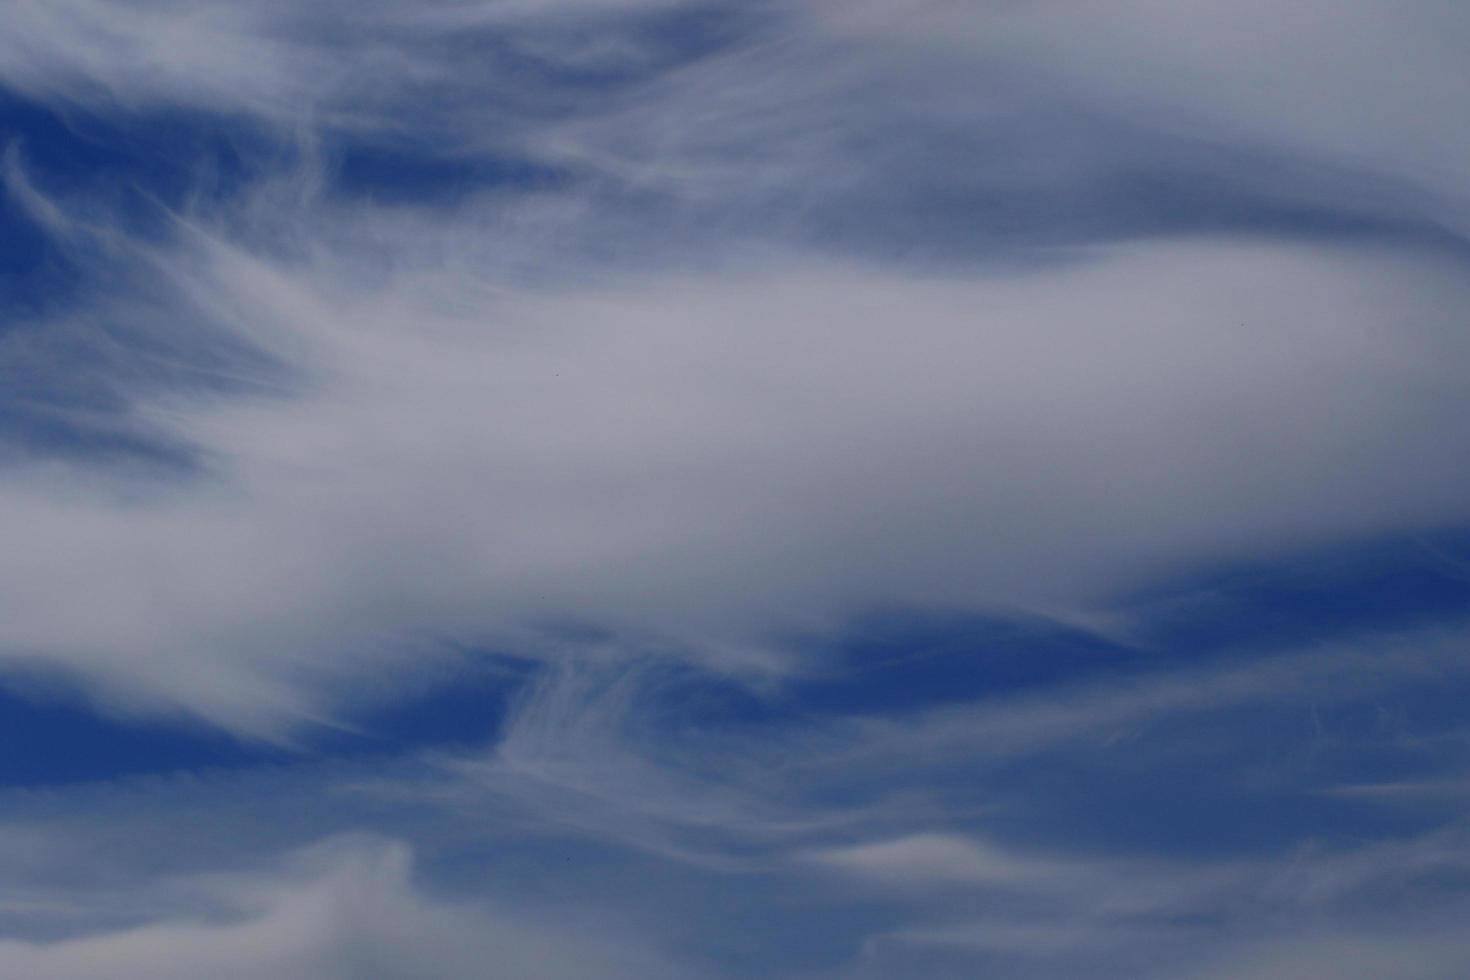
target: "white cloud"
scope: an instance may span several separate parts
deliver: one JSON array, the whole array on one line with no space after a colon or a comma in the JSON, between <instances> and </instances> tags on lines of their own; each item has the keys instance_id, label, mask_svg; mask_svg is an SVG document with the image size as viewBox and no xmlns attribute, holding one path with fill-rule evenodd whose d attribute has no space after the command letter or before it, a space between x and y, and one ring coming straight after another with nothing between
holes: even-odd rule
<instances>
[{"instance_id":1,"label":"white cloud","mask_svg":"<svg viewBox=\"0 0 1470 980\"><path fill-rule=\"evenodd\" d=\"M945 834L930 833L913 835L893 840L842 847L818 852L812 855L813 860L861 875L897 881L942 881L949 880L979 884L991 883L1007 884L1043 878L1056 873L1057 869L1043 862L1030 861L983 845L976 841Z\"/></svg>"},{"instance_id":2,"label":"white cloud","mask_svg":"<svg viewBox=\"0 0 1470 980\"><path fill-rule=\"evenodd\" d=\"M942 0L909 0L899 3L827 3L815 7L817 21L840 36L911 44L911 53L988 61L1004 69L1014 85L1043 91L1130 119L1141 128L1173 132L1221 146L1264 146L1312 161L1328 181L1334 172L1361 170L1403 183L1381 192L1415 216L1448 222L1464 232L1470 219L1470 200L1460 161L1470 154L1470 128L1456 104L1470 82L1464 51L1470 40L1470 15L1455 0L1253 0L1249 2L1144 0L953 3Z\"/></svg>"},{"instance_id":3,"label":"white cloud","mask_svg":"<svg viewBox=\"0 0 1470 980\"><path fill-rule=\"evenodd\" d=\"M1455 824L1394 840L1292 835L1224 853L1167 853L1144 841L1124 851L1045 833L1021 844L1002 767L1036 748L1027 714L1053 739L1101 739L1106 729L1254 706L1365 704L1394 698L1400 687L1463 677L1462 645L1419 638L1363 650L1308 650L1256 665L1197 669L1114 692L1112 684L950 716L918 717L914 728L968 725L966 738L939 742L896 727L809 721L717 731L685 725L700 715L664 666L571 665L528 693L495 746L467 757L298 767L147 779L1 795L0 871L15 902L0 909L0 927L29 939L0 945L0 973L74 978L173 969L180 975L222 957L244 976L476 976L491 962L507 977L638 974L692 975L701 964L671 960L658 950L690 950L740 976L754 959L772 976L807 976L821 964L838 976L911 973L947 963L956 977L1005 961L1019 976L1062 976L1084 962L1095 976L1250 976L1253 963L1324 963L1367 942L1366 963L1423 939L1436 948L1452 935L1418 913L1435 907L1453 915L1452 882L1470 866L1464 831ZM1111 756L1166 780L1176 746L1169 729L1119 745ZM377 837L338 837L351 827L414 842L431 858L415 872L403 846ZM1272 744L1225 717L1220 724L1250 747ZM1171 798L1141 794L1138 807L1171 806ZM1040 811L1060 804L1043 793L1025 800Z\"/></svg>"},{"instance_id":4,"label":"white cloud","mask_svg":"<svg viewBox=\"0 0 1470 980\"><path fill-rule=\"evenodd\" d=\"M366 289L356 268L293 267L220 245L173 261L181 317L191 308L281 357L311 381L298 396L201 402L137 395L135 413L168 437L200 445L215 473L201 483L121 486L59 463L7 471L0 506L25 543L0 557L0 649L80 672L115 694L178 704L242 730L267 731L326 710L316 693L444 637L472 643L567 619L689 648L723 660L783 630L822 629L873 607L1079 610L1174 569L1464 519L1470 474L1453 448L1470 412L1462 385L1470 358L1453 312L1470 298L1454 271L1368 251L1305 250L1282 245L1178 241L1114 249L1060 269L958 278L806 263L786 271L646 279L579 292L459 291L446 306L438 272Z\"/></svg>"},{"instance_id":5,"label":"white cloud","mask_svg":"<svg viewBox=\"0 0 1470 980\"><path fill-rule=\"evenodd\" d=\"M146 389L170 364L78 375L130 400L123 425L201 448L210 479L157 486L67 463L8 467L0 477L0 516L23 531L0 560L0 656L78 675L114 705L187 710L238 731L273 737L334 710L447 640L534 646L544 623L573 621L687 651L729 671L786 669L769 636L826 629L855 612L909 605L1081 616L1130 588L1182 569L1467 519L1470 473L1455 447L1470 417L1470 354L1456 314L1470 298L1453 261L1407 250L1212 238L1158 240L939 272L910 264L865 265L692 223L776 199L793 209L872 194L905 174L891 139L908 124L933 137L997 135L914 179L1003 189L1044 162L1042 192L1087 184L1128 155L1117 139L1075 141L1045 114L1036 139L1015 121L1067 92L1099 113L1154 118L1156 97L1197 107L1202 130L1236 143L1302 131L1284 150L1449 189L1414 161L1459 159L1454 125L1435 128L1447 142L1398 133L1412 160L1340 143L1370 110L1411 129L1447 114L1402 110L1426 88L1442 92L1461 67L1435 54L1387 80L1380 53L1407 51L1459 23L1443 6L1359 4L1331 22L1334 44L1305 44L1323 10L1305 1L1254 11L1282 30L1268 43L1220 6L1195 5L1189 18L1156 3L915 5L896 31L863 26L875 9L765 10L746 39L612 96L514 110L481 95L504 80L449 42L471 28L527 44L667 4L364 5L240 5L25 1L0 36L0 77L42 99L256 113L281 139L309 146L334 126L388 127L456 153L478 147L574 162L589 184L416 209L322 196L328 165L312 158L180 217L172 240L137 244L97 201L48 198L8 156L10 190L123 287L83 290L67 321L5 335L4 358L65 385L70 368L28 348L38 335L111 339L121 323L163 349L238 340L266 351L301 385L274 398L196 400ZM636 223L605 189L627 178L693 210L694 219ZM1259 46L1281 93L1265 99L1236 62ZM973 88L986 71L1035 84ZM1368 92L1318 113L1324 92ZM1315 51L1298 76L1289 51ZM1214 22L1232 43L1214 52ZM426 99L440 85L464 98Z\"/></svg>"},{"instance_id":6,"label":"white cloud","mask_svg":"<svg viewBox=\"0 0 1470 980\"><path fill-rule=\"evenodd\" d=\"M425 110L449 90L478 93L482 98L457 102L460 107L500 102L500 111L485 112L502 127L513 126L515 99L535 96L534 86L484 55L495 45L552 63L601 58L636 66L648 56L632 40L616 43L626 18L677 10L687 0L523 0L470 3L442 0L413 4L328 0L300 3L269 0L243 5L215 0L14 0L0 16L0 83L62 106L124 111L199 110L279 128L278 136L312 142L323 131L415 132L446 120L444 112Z\"/></svg>"},{"instance_id":7,"label":"white cloud","mask_svg":"<svg viewBox=\"0 0 1470 980\"><path fill-rule=\"evenodd\" d=\"M319 843L277 871L254 875L211 875L193 883L202 913L50 942L0 941L0 973L44 980L196 978L203 975L240 980L325 980L329 978L463 978L488 975L509 978L554 978L691 976L689 964L679 965L633 942L630 936L601 936L593 923L569 920L556 924L503 910L439 903L422 895L413 884L411 854L404 845L390 841L350 838Z\"/></svg>"},{"instance_id":8,"label":"white cloud","mask_svg":"<svg viewBox=\"0 0 1470 980\"><path fill-rule=\"evenodd\" d=\"M227 200L194 200L145 242L99 197L64 198L16 146L3 157L5 193L91 272L64 315L0 332L0 368L41 388L103 388L126 406L105 425L198 450L199 472L156 472L83 457L6 459L0 471L0 662L67 675L110 710L183 712L242 735L287 741L304 723L339 723L361 700L396 697L447 650L482 644L543 662L493 748L348 771L224 775L4 796L2 921L47 925L0 943L0 974L30 977L690 976L663 948L753 949L794 922L830 964L870 942L853 971L935 976L934 949L967 977L987 955L1070 976L1080 962L1115 975L1380 975L1396 963L1439 976L1464 953L1458 935L1394 918L1435 903L1442 874L1470 867L1453 827L1395 843L1192 860L1083 854L1044 840L1021 848L986 830L1003 765L1058 746L1103 745L1155 722L1273 704L1340 704L1464 675L1464 631L1432 629L1282 656L907 714L712 731L682 718L669 660L760 684L804 668L798 643L868 611L907 607L1104 620L1127 591L1217 563L1470 520L1470 387L1463 264L1383 235L1370 244L1202 235L1128 240L1105 220L1073 228L1069 203L1124 173L1154 175L1222 148L1289 171L1228 175L1252 194L1384 219L1465 227L1465 17L1450 3L1224 2L761 4L723 49L699 58L638 25L682 0L347 3L14 0L0 16L0 83L57 109L200 111L293 147ZM556 162L567 184L529 191L514 182L423 207L331 194L332 140L385 138L461 160ZM886 222L923 218L892 189L967 215L982 245L938 269ZM1025 248L982 206L1037 194L1038 240L1099 244L1053 252ZM837 215L866 221L903 261L839 259ZM434 876L490 842L496 866L449 901ZM435 849L436 871L420 871L393 839L331 836L361 825ZM622 72L634 80L602 89L550 80L559 69ZM100 412L54 399L51 417L96 426ZM739 896L754 924L701 921ZM564 894L591 896L586 915L555 907ZM84 372L68 356L103 351Z\"/></svg>"}]
</instances>

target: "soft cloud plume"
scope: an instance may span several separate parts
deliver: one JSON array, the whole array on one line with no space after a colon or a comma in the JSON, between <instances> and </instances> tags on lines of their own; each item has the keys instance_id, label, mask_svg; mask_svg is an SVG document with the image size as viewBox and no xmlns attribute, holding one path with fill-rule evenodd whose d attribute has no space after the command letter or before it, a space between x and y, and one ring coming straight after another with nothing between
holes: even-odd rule
<instances>
[{"instance_id":1,"label":"soft cloud plume","mask_svg":"<svg viewBox=\"0 0 1470 980\"><path fill-rule=\"evenodd\" d=\"M0 941L0 969L13 975L48 980L196 977L203 973L240 980L385 977L461 978L490 972L505 977L626 977L690 976L689 970L621 937L598 937L589 923L568 922L558 927L511 912L444 904L424 897L413 885L411 852L401 843L367 838L344 838L323 842L292 858L283 869L256 875L212 875L189 884L206 913L146 923L132 928L48 942Z\"/></svg>"},{"instance_id":2,"label":"soft cloud plume","mask_svg":"<svg viewBox=\"0 0 1470 980\"><path fill-rule=\"evenodd\" d=\"M299 395L199 402L138 396L134 411L172 441L200 447L212 476L153 488L80 478L75 466L46 464L9 471L3 506L30 543L4 563L4 649L66 666L124 694L174 703L243 729L269 729L312 708L319 684L424 649L433 636L474 644L517 634L542 622L572 621L694 651L758 651L780 632L822 630L876 606L1077 612L1171 570L1287 551L1323 541L1462 521L1470 474L1451 448L1470 411L1457 380L1470 366L1452 311L1468 300L1454 271L1368 251L1312 252L1275 245L1177 242L1122 249L1052 269L963 279L813 265L790 271L655 280L550 296L511 289L442 307L431 275L372 289L216 244L178 282L211 316L308 378Z\"/></svg>"},{"instance_id":3,"label":"soft cloud plume","mask_svg":"<svg viewBox=\"0 0 1470 980\"><path fill-rule=\"evenodd\" d=\"M685 0L314 1L15 0L0 16L0 110L30 126L0 156L5 215L34 240L31 301L0 305L0 670L65 682L110 715L183 718L278 747L277 766L0 792L0 974L42 978L135 977L1075 976L1446 975L1465 952L1454 922L1465 910L1465 624L1445 613L1463 593L1352 566L1334 592L1274 580L1238 612L1258 629L1170 631L1227 565L1290 578L1293 555L1470 524L1470 337L1466 337L1465 16L1449 1L728 3ZM517 664L488 743L327 762L309 756L378 707L410 700L474 655ZM844 642L892 613L987 623L955 641L962 654L918 684L929 650ZM1409 592L1386 627L1344 608L1378 588ZM1463 581L1453 554L1432 575Z\"/></svg>"}]
</instances>

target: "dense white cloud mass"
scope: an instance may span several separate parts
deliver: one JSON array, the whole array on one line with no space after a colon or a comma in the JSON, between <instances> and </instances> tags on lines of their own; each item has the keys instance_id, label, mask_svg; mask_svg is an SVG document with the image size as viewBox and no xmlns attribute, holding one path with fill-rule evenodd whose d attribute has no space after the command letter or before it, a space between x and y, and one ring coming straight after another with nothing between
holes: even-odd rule
<instances>
[{"instance_id":1,"label":"dense white cloud mass","mask_svg":"<svg viewBox=\"0 0 1470 980\"><path fill-rule=\"evenodd\" d=\"M9 0L0 24L0 217L0 668L6 681L57 683L109 718L184 720L284 760L276 767L0 791L0 977L228 977L1459 977L1470 857L1465 817L1465 620L1447 614L1470 570L1425 534L1470 527L1470 180L1470 7L1448 0L868 0L740 4L701 0ZM311 747L439 684L488 650L522 682L488 744L324 762ZM986 622L964 671L926 676L932 650L833 652L888 615ZM1405 541L1434 569L1436 590L1352 562L1364 542ZM73 749L42 727L16 736L61 755Z\"/></svg>"},{"instance_id":2,"label":"dense white cloud mass","mask_svg":"<svg viewBox=\"0 0 1470 980\"><path fill-rule=\"evenodd\" d=\"M1469 293L1454 270L1369 252L1182 241L1128 247L1055 268L963 279L825 267L649 281L548 297L519 290L438 309L432 285L411 280L351 296L346 285L223 251L187 286L238 317L312 379L302 395L188 405L139 401L135 410L173 438L202 447L213 471L203 484L125 490L50 464L7 473L4 519L31 543L0 565L4 646L91 674L123 693L162 698L247 728L309 709L315 673L326 683L433 633L473 643L549 621L577 621L699 651L754 648L779 631L822 629L877 606L1085 611L1110 595L1191 563L1276 553L1338 537L1457 522L1470 495L1470 468L1453 448L1470 419L1470 342L1457 327Z\"/></svg>"}]
</instances>

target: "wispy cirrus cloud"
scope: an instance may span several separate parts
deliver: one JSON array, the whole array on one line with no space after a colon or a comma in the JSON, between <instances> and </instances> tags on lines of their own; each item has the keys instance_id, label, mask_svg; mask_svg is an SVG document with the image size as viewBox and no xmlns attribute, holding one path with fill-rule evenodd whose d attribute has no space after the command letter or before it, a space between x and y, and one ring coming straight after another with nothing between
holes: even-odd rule
<instances>
[{"instance_id":1,"label":"wispy cirrus cloud","mask_svg":"<svg viewBox=\"0 0 1470 980\"><path fill-rule=\"evenodd\" d=\"M247 976L728 976L1054 976L1449 975L1465 949L1449 919L1464 910L1463 570L1453 541L1470 520L1465 252L1465 19L1451 3L933 2L745 5L657 0L396 3L17 0L0 17L5 242L0 334L0 662L8 680L55 680L121 725L183 719L258 745L275 766L0 792L0 973L45 977L212 974ZM329 756L388 708L424 697L472 659L514 663L473 744ZM860 642L888 618L987 624L942 641ZM1435 536L1406 559L1365 547Z\"/></svg>"},{"instance_id":2,"label":"wispy cirrus cloud","mask_svg":"<svg viewBox=\"0 0 1470 980\"><path fill-rule=\"evenodd\" d=\"M436 902L419 894L411 880L412 852L402 843L358 836L332 839L290 856L280 867L230 875L217 874L172 882L172 890L191 896L197 911L114 931L42 942L0 941L0 963L6 970L37 978L191 977L205 971L227 977L357 977L362 975L464 977L489 968L509 976L690 976L690 970L622 936L596 936L594 924L571 919L557 927L513 912Z\"/></svg>"},{"instance_id":3,"label":"wispy cirrus cloud","mask_svg":"<svg viewBox=\"0 0 1470 980\"><path fill-rule=\"evenodd\" d=\"M1242 975L1288 962L1316 977L1356 949L1363 964L1398 961L1408 976L1438 976L1453 954L1457 880L1470 865L1463 827L1438 818L1392 839L1347 837L1332 830L1357 804L1345 801L1306 838L1284 826L1231 844L1228 822L1205 817L1181 773L1202 767L1241 811L1278 807L1282 791L1304 806L1331 764L1271 753L1271 712L1319 713L1319 740L1350 732L1352 713L1373 703L1413 703L1425 686L1464 690L1458 645L1424 655L1427 644L1399 636L1353 650L1287 652L1256 665L1167 671L1137 683L1157 696L1127 695L1106 679L1055 699L1086 707L1060 727L1053 704L1001 699L988 710L1003 728L1051 731L1048 741L1002 739L982 708L969 712L966 745L938 753L932 741L836 718L709 726L696 671L677 684L657 661L630 673L615 663L572 669L526 694L493 748L410 759L121 782L0 797L8 819L0 861L17 903L0 910L0 922L32 939L0 945L0 965L41 975L86 976L103 957L113 968L166 969L229 957L243 976L331 970L357 977L365 955L393 976L415 963L458 977L492 961L514 975L661 970L676 975L742 975L753 958L772 957L777 975L864 975L934 969L940 976L1003 968L1025 976L1057 976L1084 963L1098 976ZM1060 763L1117 782L1124 795L1074 819L1108 825L1172 810L1188 820L1191 846L1170 851L1147 839L1103 842L1024 832L1072 804L1064 788L1028 782ZM1261 731L1232 749L1273 758L1264 771L1219 766L1219 732ZM958 720L919 713L913 727L954 728ZM734 907L749 929L733 935L725 924ZM420 853L414 875L403 839ZM1324 684L1334 668L1353 683Z\"/></svg>"},{"instance_id":4,"label":"wispy cirrus cloud","mask_svg":"<svg viewBox=\"0 0 1470 980\"><path fill-rule=\"evenodd\" d=\"M438 273L362 290L360 269L300 271L217 241L170 271L177 300L300 374L300 394L243 398L135 395L132 413L172 444L196 446L209 476L150 489L130 478L77 481L75 464L44 463L11 471L5 505L37 545L17 553L6 577L8 650L51 659L117 690L226 718L316 711L313 675L333 684L356 667L419 654L414 637L490 643L543 622L572 621L693 651L750 650L756 664L779 633L826 629L876 606L1079 612L1176 568L1283 552L1333 539L1459 522L1469 474L1449 449L1470 410L1454 385L1468 360L1449 311L1464 302L1456 275L1369 252L1305 253L1288 247L1173 243L1010 277L922 278L820 265L544 294L508 287L441 309Z\"/></svg>"}]
</instances>

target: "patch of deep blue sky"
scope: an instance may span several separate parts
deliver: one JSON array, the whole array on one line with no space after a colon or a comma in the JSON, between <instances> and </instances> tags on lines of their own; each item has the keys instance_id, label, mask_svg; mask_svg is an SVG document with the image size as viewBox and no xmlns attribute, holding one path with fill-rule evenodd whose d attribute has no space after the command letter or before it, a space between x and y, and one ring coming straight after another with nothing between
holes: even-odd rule
<instances>
[{"instance_id":1,"label":"patch of deep blue sky","mask_svg":"<svg viewBox=\"0 0 1470 980\"><path fill-rule=\"evenodd\" d=\"M1333 241L1368 238L1465 255L1466 245L1431 220L1403 220L1408 192L1350 173L1134 128L1053 105L976 135L900 119L856 137L850 151L881 162L880 179L843 191L784 187L734 210L560 164L517 156L460 155L430 142L333 131L314 149L335 199L450 207L472 194L588 194L639 242L782 236L837 252L947 263L1021 261L1103 241L1170 233L1243 233ZM1269 565L1224 569L1118 600L1145 625L1125 642L1055 623L892 610L863 619L838 640L794 640L809 651L810 673L766 694L672 666L656 716L667 728L781 733L857 716L900 716L938 706L1056 693L1213 663L1250 663L1295 647L1447 622L1470 612L1470 534L1452 528L1340 546ZM1054 837L1124 849L1269 847L1310 834L1387 835L1433 827L1435 813L1322 792L1335 784L1427 779L1464 765L1468 684L1435 680L1320 706L1294 692L1274 703L1187 712L1096 742L1062 744L1021 764L984 768L989 831L1017 839ZM0 785L36 786L205 767L243 767L313 756L390 756L429 746L474 744L492 738L530 673L496 652L482 651L454 678L424 693L360 710L353 731L314 732L293 751L247 745L188 724L105 715L61 689L19 685L0 691ZM247 121L199 113L67 108L0 91L0 130L39 190L104 209L142 236L166 235L171 212L229 202L301 152ZM0 439L5 451L115 459L188 473L191 452L121 425L128 383L225 385L221 362L255 356L240 348L151 351L148 331L122 321L0 348ZM716 53L741 29L740 19L708 10L642 21L630 28L656 57L631 65L568 70L505 45L484 47L487 64L520 83L503 107L509 115L575 114L589 102L607 103L669 68ZM106 256L53 235L10 199L0 202L0 334L57 328L77 294L116 288ZM1073 150L1110 161L1085 182L1056 186L1020 166L1001 179L970 177L965 161L1045 155L1060 130ZM95 349L102 334L148 363L183 365L175 374L127 370ZM616 262L617 243L580 242L589 257Z\"/></svg>"}]
</instances>

